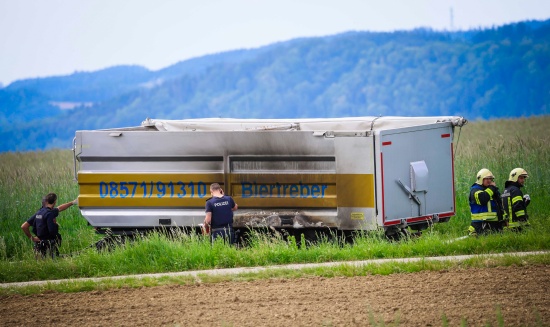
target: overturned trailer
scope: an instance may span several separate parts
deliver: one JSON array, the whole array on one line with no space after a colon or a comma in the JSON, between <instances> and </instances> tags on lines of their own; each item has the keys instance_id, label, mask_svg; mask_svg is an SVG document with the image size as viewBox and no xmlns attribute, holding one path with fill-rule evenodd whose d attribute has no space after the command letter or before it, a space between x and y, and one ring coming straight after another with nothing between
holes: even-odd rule
<instances>
[{"instance_id":1,"label":"overturned trailer","mask_svg":"<svg viewBox=\"0 0 550 327\"><path fill-rule=\"evenodd\" d=\"M176 120L147 119L138 127L77 131L74 141L74 156L75 176L80 188L78 200L81 213L90 224L100 230L108 229L115 233L125 233L162 227L179 227L195 229L203 222L205 202L209 197L209 184L216 182L221 184L226 194L231 195L239 206L234 218L236 229L262 228L283 229L295 234L326 230L348 233L353 231L383 229L390 236L408 227L419 231L433 223L446 221L455 214L453 147L453 127L465 125L466 119L454 116L436 117L367 117L312 119L198 119Z\"/></svg>"}]
</instances>

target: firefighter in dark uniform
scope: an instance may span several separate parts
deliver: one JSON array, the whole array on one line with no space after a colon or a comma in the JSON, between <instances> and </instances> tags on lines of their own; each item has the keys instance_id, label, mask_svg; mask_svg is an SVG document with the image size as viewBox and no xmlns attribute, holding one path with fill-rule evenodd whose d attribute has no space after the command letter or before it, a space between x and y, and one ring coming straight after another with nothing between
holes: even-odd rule
<instances>
[{"instance_id":1,"label":"firefighter in dark uniform","mask_svg":"<svg viewBox=\"0 0 550 327\"><path fill-rule=\"evenodd\" d=\"M503 227L503 211L501 207L501 196L497 186L495 185L493 173L484 167L476 174L476 181L471 187L469 197L471 216L471 225L469 228L469 234L472 236L484 234L493 231L502 231Z\"/></svg>"},{"instance_id":2,"label":"firefighter in dark uniform","mask_svg":"<svg viewBox=\"0 0 550 327\"><path fill-rule=\"evenodd\" d=\"M54 207L57 201L57 195L54 193L49 193L43 200L43 206L31 217L23 223L21 227L26 236L34 242L34 250L37 256L39 255L44 259L49 251L52 258L59 255L59 247L61 244L61 236L59 233L59 227L56 220L59 212L63 211L75 204L77 200L72 201L61 205L57 207ZM34 235L31 234L30 229L32 225Z\"/></svg>"},{"instance_id":3,"label":"firefighter in dark uniform","mask_svg":"<svg viewBox=\"0 0 550 327\"><path fill-rule=\"evenodd\" d=\"M222 188L217 182L210 185L210 190L212 197L206 203L205 207L206 215L204 222L205 226L209 227L212 241L213 241L217 238L222 238L226 240L231 244L233 244L235 240L235 233L233 229L233 211L237 210L238 206L235 202L232 197L224 195Z\"/></svg>"},{"instance_id":4,"label":"firefighter in dark uniform","mask_svg":"<svg viewBox=\"0 0 550 327\"><path fill-rule=\"evenodd\" d=\"M527 194L523 195L521 189L524 185L526 180L529 176L526 170L522 168L516 168L511 171L508 179L505 183L505 189L502 195L502 202L507 217L506 218L507 228L515 231L521 231L524 227L529 226L527 208L530 202L530 196Z\"/></svg>"}]
</instances>

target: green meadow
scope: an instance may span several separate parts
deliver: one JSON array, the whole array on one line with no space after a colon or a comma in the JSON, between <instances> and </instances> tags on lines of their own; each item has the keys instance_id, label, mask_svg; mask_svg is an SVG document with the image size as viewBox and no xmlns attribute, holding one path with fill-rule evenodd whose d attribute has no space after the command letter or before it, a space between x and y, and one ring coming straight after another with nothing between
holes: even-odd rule
<instances>
[{"instance_id":1,"label":"green meadow","mask_svg":"<svg viewBox=\"0 0 550 327\"><path fill-rule=\"evenodd\" d=\"M206 269L352 260L496 253L550 249L550 134L546 131L550 125L550 116L472 122L455 130L454 149L455 160L456 214L449 222L437 224L425 231L421 237L408 239L398 242L390 242L380 233L358 234L353 245L327 241L311 246L306 246L292 238L288 241L255 233L250 246L240 248L228 247L219 242L212 246L206 236L174 232L170 235L153 234L122 245L111 251L99 252L89 246L102 237L94 232L75 206L61 213L58 219L63 240L61 252L67 256L54 260L35 260L30 239L25 237L19 226L41 206L41 198L49 192L58 193L58 205L75 199L78 194L78 185L74 180L72 151L68 150L0 154L0 283L84 277L94 277ZM507 232L475 238L463 238L470 223L467 198L470 186L474 183L476 174L482 167L492 170L501 191L510 170L517 167L525 168L530 176L523 191L530 194L532 200L528 210L532 227L520 233ZM535 263L550 264L550 255L543 255ZM416 269L414 264L399 270Z\"/></svg>"}]
</instances>

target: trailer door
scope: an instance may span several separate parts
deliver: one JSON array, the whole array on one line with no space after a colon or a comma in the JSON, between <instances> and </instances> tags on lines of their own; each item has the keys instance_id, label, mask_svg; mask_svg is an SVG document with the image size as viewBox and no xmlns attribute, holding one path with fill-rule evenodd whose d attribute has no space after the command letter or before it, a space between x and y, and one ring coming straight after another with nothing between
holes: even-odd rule
<instances>
[{"instance_id":1,"label":"trailer door","mask_svg":"<svg viewBox=\"0 0 550 327\"><path fill-rule=\"evenodd\" d=\"M454 215L455 210L454 191L454 180L452 144L452 125L444 123L430 125L428 126L403 128L380 132L379 153L381 195L382 217L383 225L394 225L405 221L411 223L423 221L439 217L448 217Z\"/></svg>"}]
</instances>

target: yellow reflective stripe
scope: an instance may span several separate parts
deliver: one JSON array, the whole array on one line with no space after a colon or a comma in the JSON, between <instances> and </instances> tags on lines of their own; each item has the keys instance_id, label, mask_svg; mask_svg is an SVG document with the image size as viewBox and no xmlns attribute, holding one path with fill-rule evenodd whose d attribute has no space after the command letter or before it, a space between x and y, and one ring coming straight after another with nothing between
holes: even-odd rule
<instances>
[{"instance_id":1,"label":"yellow reflective stripe","mask_svg":"<svg viewBox=\"0 0 550 327\"><path fill-rule=\"evenodd\" d=\"M530 226L529 222L519 221L516 222L510 222L505 228L525 227Z\"/></svg>"},{"instance_id":2,"label":"yellow reflective stripe","mask_svg":"<svg viewBox=\"0 0 550 327\"><path fill-rule=\"evenodd\" d=\"M487 188L485 191L478 191L474 193L475 200L478 205L481 205L479 198L479 194L483 192L487 192L485 193L489 194L490 198L492 198L494 193L493 192L491 189ZM489 211L491 211L491 205L489 200L488 205Z\"/></svg>"},{"instance_id":3,"label":"yellow reflective stripe","mask_svg":"<svg viewBox=\"0 0 550 327\"><path fill-rule=\"evenodd\" d=\"M471 214L471 219L474 220L486 220L490 221L494 220L498 220L498 217L496 213L494 212L485 212L483 213Z\"/></svg>"},{"instance_id":4,"label":"yellow reflective stripe","mask_svg":"<svg viewBox=\"0 0 550 327\"><path fill-rule=\"evenodd\" d=\"M509 197L507 198L508 206L509 222L510 223L512 223L513 213L512 209L512 205L511 198Z\"/></svg>"},{"instance_id":5,"label":"yellow reflective stripe","mask_svg":"<svg viewBox=\"0 0 550 327\"><path fill-rule=\"evenodd\" d=\"M483 192L484 191L478 191L474 193L474 197L476 202L476 204L481 205L478 195L479 197L479 193Z\"/></svg>"},{"instance_id":6,"label":"yellow reflective stripe","mask_svg":"<svg viewBox=\"0 0 550 327\"><path fill-rule=\"evenodd\" d=\"M490 188L488 188L484 190L488 195L489 193L490 198L492 198L494 193L493 192ZM487 203L488 212L491 212L492 210L492 205L490 199ZM477 199L479 205L479 199ZM479 191L482 192L484 191ZM477 197L477 192L476 195Z\"/></svg>"},{"instance_id":7,"label":"yellow reflective stripe","mask_svg":"<svg viewBox=\"0 0 550 327\"><path fill-rule=\"evenodd\" d=\"M525 216L525 212L524 210L520 210L516 212L516 216L519 217Z\"/></svg>"},{"instance_id":8,"label":"yellow reflective stripe","mask_svg":"<svg viewBox=\"0 0 550 327\"><path fill-rule=\"evenodd\" d=\"M514 204L519 201L523 201L523 198L521 196L517 196L512 199L512 203Z\"/></svg>"}]
</instances>

